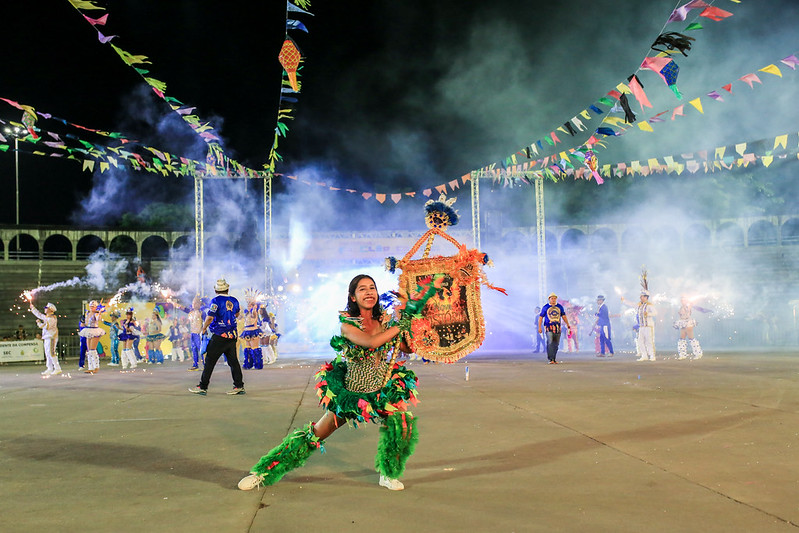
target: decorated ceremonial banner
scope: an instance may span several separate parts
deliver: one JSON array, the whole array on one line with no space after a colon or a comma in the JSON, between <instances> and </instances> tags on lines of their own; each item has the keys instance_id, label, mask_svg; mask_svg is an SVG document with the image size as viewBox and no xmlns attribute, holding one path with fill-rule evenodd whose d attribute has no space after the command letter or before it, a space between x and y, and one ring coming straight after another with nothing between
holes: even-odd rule
<instances>
[{"instance_id":1,"label":"decorated ceremonial banner","mask_svg":"<svg viewBox=\"0 0 799 533\"><path fill-rule=\"evenodd\" d=\"M402 269L399 279L400 293L412 294L425 279L438 275L443 275L441 286L433 297L429 299L423 310L423 318L413 319L410 337L407 341L412 351L429 360L448 363L454 362L480 347L485 337L485 327L480 296L481 266L484 255L474 250L467 250L453 238L437 229L432 229L425 233L403 259L397 262L397 267ZM427 240L436 234L449 241L458 249L454 256L410 259Z\"/></svg>"},{"instance_id":2,"label":"decorated ceremonial banner","mask_svg":"<svg viewBox=\"0 0 799 533\"><path fill-rule=\"evenodd\" d=\"M411 300L421 288L429 286L430 280L436 279L436 292L425 304L420 317L412 318L410 334L405 339L412 351L425 359L437 362L450 363L457 361L480 347L485 337L485 326L481 303L480 285L484 283L490 288L506 292L487 283L482 267L489 263L487 255L477 250L470 250L445 232L447 227L456 224L458 219L457 212L451 207L456 198L448 199L442 194L438 201L430 200L425 204L427 226L431 228L420 238L401 260L387 259L390 272L399 267L402 271L399 277L399 294ZM455 255L428 257L436 235L454 245L456 251ZM412 259L424 243L426 247L421 259Z\"/></svg>"}]
</instances>

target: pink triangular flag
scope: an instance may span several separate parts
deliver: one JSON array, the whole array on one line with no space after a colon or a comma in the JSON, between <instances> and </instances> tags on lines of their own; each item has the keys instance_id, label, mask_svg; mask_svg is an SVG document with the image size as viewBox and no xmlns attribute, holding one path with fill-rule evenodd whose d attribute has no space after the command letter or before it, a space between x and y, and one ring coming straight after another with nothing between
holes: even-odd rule
<instances>
[{"instance_id":1,"label":"pink triangular flag","mask_svg":"<svg viewBox=\"0 0 799 533\"><path fill-rule=\"evenodd\" d=\"M643 90L635 75L630 79L629 86L633 94L638 101L641 106L642 111L644 106L652 108L652 106Z\"/></svg>"},{"instance_id":2,"label":"pink triangular flag","mask_svg":"<svg viewBox=\"0 0 799 533\"><path fill-rule=\"evenodd\" d=\"M751 87L749 88L753 88L753 82L756 82L762 84L761 80L760 80L756 74L752 73L746 75L739 78L740 81L744 81L746 83Z\"/></svg>"},{"instance_id":3,"label":"pink triangular flag","mask_svg":"<svg viewBox=\"0 0 799 533\"><path fill-rule=\"evenodd\" d=\"M646 57L641 64L641 69L647 69L652 70L658 73L672 60L667 57Z\"/></svg>"},{"instance_id":4,"label":"pink triangular flag","mask_svg":"<svg viewBox=\"0 0 799 533\"><path fill-rule=\"evenodd\" d=\"M84 18L91 24L94 26L99 25L105 25L107 21L108 15L108 14L102 16L102 17L95 19L93 19L89 17L84 14Z\"/></svg>"},{"instance_id":5,"label":"pink triangular flag","mask_svg":"<svg viewBox=\"0 0 799 533\"><path fill-rule=\"evenodd\" d=\"M684 110L683 112L684 105L680 105L673 110L671 120L674 120L676 115L683 116L684 116Z\"/></svg>"}]
</instances>

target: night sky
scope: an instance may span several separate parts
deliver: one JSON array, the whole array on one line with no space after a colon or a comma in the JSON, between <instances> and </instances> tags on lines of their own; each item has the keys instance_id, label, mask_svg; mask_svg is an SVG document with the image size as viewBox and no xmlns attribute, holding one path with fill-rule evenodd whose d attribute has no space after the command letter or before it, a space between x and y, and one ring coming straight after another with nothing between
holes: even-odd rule
<instances>
[{"instance_id":1,"label":"night sky","mask_svg":"<svg viewBox=\"0 0 799 533\"><path fill-rule=\"evenodd\" d=\"M506 157L557 128L635 72L672 10L685 2L664 1L454 2L317 0L311 4L312 17L297 15L310 32L291 32L304 55L303 84L290 130L278 149L285 159L278 173L313 172L331 183L372 192L404 192L435 186ZM128 52L149 56L151 75L167 84L167 94L197 108L197 114L213 124L230 156L253 168L262 168L272 141L282 70L276 58L285 34L282 2L117 0L97 3L106 7L110 18L102 33L119 36L111 42ZM700 21L705 29L687 33L696 39L687 57L677 56L681 68L678 84L687 101L733 81L733 94L679 120L657 125L656 133L633 132L615 140L599 157L606 163L705 149L797 131L797 74L778 61L799 51L796 35L799 5L795 0L719 0L711 4L734 14L718 23L691 13L688 21L669 24L665 30L682 31L689 21ZM169 151L201 159L192 133L111 49L98 41L96 32L66 0L45 0L4 5L4 56L0 66L0 95L87 127L120 132ZM74 162L24 154L20 156L21 224L60 224L86 222L76 215L76 207L104 177L85 172ZM122 189L102 197L122 209L136 210L152 201L190 202L191 181L140 175ZM0 225L14 222L14 155L0 152ZM650 115L677 106L676 99L654 72L638 72L653 106ZM763 84L751 89L736 79L774 62L780 66L784 78L758 72ZM19 121L19 111L2 103L0 119Z\"/></svg>"}]
</instances>

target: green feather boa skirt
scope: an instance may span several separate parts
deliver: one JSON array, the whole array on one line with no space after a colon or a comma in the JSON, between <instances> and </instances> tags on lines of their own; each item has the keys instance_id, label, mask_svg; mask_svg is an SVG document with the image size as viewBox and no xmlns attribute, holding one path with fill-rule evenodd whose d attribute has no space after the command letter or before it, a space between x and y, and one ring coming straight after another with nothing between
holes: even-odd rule
<instances>
[{"instance_id":1,"label":"green feather boa skirt","mask_svg":"<svg viewBox=\"0 0 799 533\"><path fill-rule=\"evenodd\" d=\"M380 438L375 463L376 470L388 478L397 479L404 473L406 462L415 449L418 439L418 432L415 419L411 413L396 413L384 419L380 432Z\"/></svg>"},{"instance_id":2,"label":"green feather boa skirt","mask_svg":"<svg viewBox=\"0 0 799 533\"><path fill-rule=\"evenodd\" d=\"M396 412L409 411L410 406L418 404L416 389L417 379L414 372L397 363L394 364L389 381L382 388L372 392L353 392L346 389L345 378L347 371L347 363L333 361L324 365L316 375L318 381L316 385L317 393L321 405L338 416L352 421L356 427L361 422L376 422Z\"/></svg>"},{"instance_id":3,"label":"green feather boa skirt","mask_svg":"<svg viewBox=\"0 0 799 533\"><path fill-rule=\"evenodd\" d=\"M390 379L382 389L367 393L350 392L343 386L347 368L344 362L334 362L325 364L318 373L317 393L324 408L357 425L364 422L381 422L379 443L375 463L376 470L387 477L395 479L402 475L407 460L414 451L418 438L416 419L408 409L410 403L416 405L416 375L398 363L394 365ZM313 432L312 422L286 436L281 443L263 456L251 470L253 474L262 475L264 485L274 485L288 472L304 465L310 456L317 450L324 452L324 443Z\"/></svg>"},{"instance_id":4,"label":"green feather boa skirt","mask_svg":"<svg viewBox=\"0 0 799 533\"><path fill-rule=\"evenodd\" d=\"M318 449L324 452L324 443L313 432L313 422L299 429L294 430L291 434L287 435L282 442L271 450L251 469L251 473L262 475L264 485L272 485L278 482L285 474L294 469L303 466L312 453Z\"/></svg>"}]
</instances>

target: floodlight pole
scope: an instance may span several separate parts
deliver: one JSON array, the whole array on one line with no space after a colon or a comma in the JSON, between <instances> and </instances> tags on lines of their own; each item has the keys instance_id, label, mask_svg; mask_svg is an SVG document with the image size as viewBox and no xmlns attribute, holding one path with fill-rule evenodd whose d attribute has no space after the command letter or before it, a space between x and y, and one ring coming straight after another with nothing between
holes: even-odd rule
<instances>
[{"instance_id":1,"label":"floodlight pole","mask_svg":"<svg viewBox=\"0 0 799 533\"><path fill-rule=\"evenodd\" d=\"M544 200L543 177L537 175L534 179L534 183L536 215L536 237L537 249L539 301L543 301L544 295L546 294L547 274L546 247Z\"/></svg>"},{"instance_id":2,"label":"floodlight pole","mask_svg":"<svg viewBox=\"0 0 799 533\"><path fill-rule=\"evenodd\" d=\"M270 261L271 253L272 229L272 173L268 172L264 177L264 188L263 192L264 210L264 264L265 286L266 293L271 295L273 287L272 270Z\"/></svg>"},{"instance_id":3,"label":"floodlight pole","mask_svg":"<svg viewBox=\"0 0 799 533\"><path fill-rule=\"evenodd\" d=\"M14 141L15 143L15 179L16 201L16 216L15 223L18 227L20 222L19 212L20 214L19 207L19 160L18 137L15 137Z\"/></svg>"},{"instance_id":4,"label":"floodlight pole","mask_svg":"<svg viewBox=\"0 0 799 533\"><path fill-rule=\"evenodd\" d=\"M203 196L203 180L202 176L195 174L194 179L195 234L195 257L198 268L196 280L197 284L197 293L202 295L204 286L204 219Z\"/></svg>"},{"instance_id":5,"label":"floodlight pole","mask_svg":"<svg viewBox=\"0 0 799 533\"><path fill-rule=\"evenodd\" d=\"M480 216L479 182L480 175L480 171L472 171L470 174L471 196L473 243L475 249L480 250L481 239Z\"/></svg>"}]
</instances>

